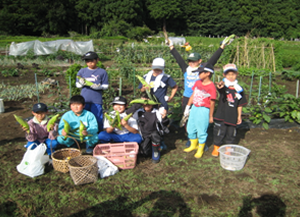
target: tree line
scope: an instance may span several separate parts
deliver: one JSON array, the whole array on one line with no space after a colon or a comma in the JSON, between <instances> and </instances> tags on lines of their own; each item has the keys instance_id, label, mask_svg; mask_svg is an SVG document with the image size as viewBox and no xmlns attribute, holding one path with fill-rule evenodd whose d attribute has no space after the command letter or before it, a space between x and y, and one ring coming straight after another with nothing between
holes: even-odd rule
<instances>
[{"instance_id":1,"label":"tree line","mask_svg":"<svg viewBox=\"0 0 300 217\"><path fill-rule=\"evenodd\" d=\"M152 34L161 31L164 25L168 32L172 32L177 35L194 35L192 36L224 35L235 34L239 36L243 36L247 34L258 37L287 38L300 38L300 3L296 0L209 0L99 0L0 0L0 34L17 35L39 35L47 34L68 35L68 32L75 32L86 35L93 35L94 37L122 35L127 37L134 38L138 35Z\"/></svg>"}]
</instances>

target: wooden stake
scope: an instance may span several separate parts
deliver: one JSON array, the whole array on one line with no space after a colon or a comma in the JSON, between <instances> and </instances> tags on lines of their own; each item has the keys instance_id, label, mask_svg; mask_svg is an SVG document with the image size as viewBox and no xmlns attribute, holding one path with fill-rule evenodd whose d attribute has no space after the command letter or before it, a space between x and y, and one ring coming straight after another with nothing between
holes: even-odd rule
<instances>
[{"instance_id":1,"label":"wooden stake","mask_svg":"<svg viewBox=\"0 0 300 217\"><path fill-rule=\"evenodd\" d=\"M273 43L271 46L271 52L273 59L273 72L276 72L275 57L274 52Z\"/></svg>"}]
</instances>

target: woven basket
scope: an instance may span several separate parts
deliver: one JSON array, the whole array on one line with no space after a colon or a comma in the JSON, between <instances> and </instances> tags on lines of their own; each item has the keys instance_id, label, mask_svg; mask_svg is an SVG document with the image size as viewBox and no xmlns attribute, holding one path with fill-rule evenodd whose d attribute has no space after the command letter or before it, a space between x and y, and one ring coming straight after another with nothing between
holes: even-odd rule
<instances>
[{"instance_id":1,"label":"woven basket","mask_svg":"<svg viewBox=\"0 0 300 217\"><path fill-rule=\"evenodd\" d=\"M52 162L54 170L56 170L65 173L69 172L69 170L68 161L73 158L81 155L80 147L78 143L75 139L69 136L67 136L73 139L77 145L79 149L73 148L67 148L58 150L53 153L52 154Z\"/></svg>"},{"instance_id":2,"label":"woven basket","mask_svg":"<svg viewBox=\"0 0 300 217\"><path fill-rule=\"evenodd\" d=\"M70 172L70 174L73 180L75 185L79 185L89 183L96 182L98 178L98 171L97 160L95 157L86 155L82 155L74 158L69 161L68 164Z\"/></svg>"}]
</instances>

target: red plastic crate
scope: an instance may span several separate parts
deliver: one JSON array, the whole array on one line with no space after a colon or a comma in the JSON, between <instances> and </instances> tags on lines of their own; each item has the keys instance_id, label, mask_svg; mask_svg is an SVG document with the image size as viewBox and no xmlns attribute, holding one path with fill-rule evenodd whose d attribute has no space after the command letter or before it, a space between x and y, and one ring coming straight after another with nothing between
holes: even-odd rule
<instances>
[{"instance_id":1,"label":"red plastic crate","mask_svg":"<svg viewBox=\"0 0 300 217\"><path fill-rule=\"evenodd\" d=\"M134 142L126 142L122 143L116 143L100 144L96 145L93 151L93 156L95 157L99 156L103 156L107 158L109 160L115 165L121 169L131 169L135 167L137 158L138 150L139 148L138 143Z\"/></svg>"}]
</instances>

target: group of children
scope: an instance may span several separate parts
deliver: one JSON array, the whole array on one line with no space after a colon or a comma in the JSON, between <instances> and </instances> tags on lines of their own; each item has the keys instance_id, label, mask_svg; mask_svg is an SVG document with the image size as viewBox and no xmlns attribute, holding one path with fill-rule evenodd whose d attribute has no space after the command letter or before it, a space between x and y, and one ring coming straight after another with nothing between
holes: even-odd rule
<instances>
[{"instance_id":1,"label":"group of children","mask_svg":"<svg viewBox=\"0 0 300 217\"><path fill-rule=\"evenodd\" d=\"M32 109L33 119L29 121L30 133L26 132L27 148L33 143L37 144L44 142L48 147L47 152L50 156L59 143L70 148L75 142L73 136L68 136L70 131L76 135L83 123L84 127L80 132L81 141L86 142L86 153L93 153L93 148L97 143L124 142L135 142L139 144L139 155L152 156L152 162L157 163L160 159L160 150L163 145L163 137L168 131L169 120L167 116L168 110L168 104L176 94L178 86L171 76L164 73L165 61L161 58L154 58L151 70L143 77L148 85L138 84L142 92L147 92L155 96L160 104L146 103L151 101L148 94L143 94L144 103L135 103L129 109L126 99L121 96L115 97L111 104L113 109L109 114L113 119L118 113L120 117L120 127L112 126L106 117L103 121L102 91L108 88L108 77L105 70L97 67L98 55L94 52L88 52L81 58L86 61L87 67L80 70L77 75L76 88L82 88L81 94L71 97L69 105L71 110L65 113L58 124L53 124L48 132L46 128L48 121L47 115L48 111L47 106L42 103L35 104ZM214 145L213 156L218 156L218 150L222 143L233 143L236 136L236 125L241 123L242 106L247 103L243 89L238 83L236 79L238 72L236 65L228 64L223 67L224 79L216 84L219 95L219 103L214 117L214 109L217 96L216 88L211 79L214 70L213 66L217 62L225 47L225 43L221 43L220 47L206 63L202 63L201 55L197 53L192 53L187 57L188 65L173 46L172 41L166 41L172 53L184 74L184 92L182 101L183 115L188 118L186 127L188 138L187 148L183 151L190 152L197 149L195 157L199 158L203 155L209 123L214 123ZM167 96L168 87L171 87L171 95ZM130 114L134 114L129 119L124 117Z\"/></svg>"}]
</instances>

